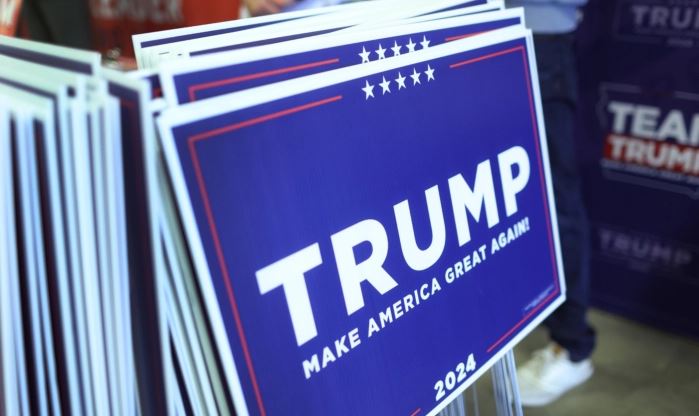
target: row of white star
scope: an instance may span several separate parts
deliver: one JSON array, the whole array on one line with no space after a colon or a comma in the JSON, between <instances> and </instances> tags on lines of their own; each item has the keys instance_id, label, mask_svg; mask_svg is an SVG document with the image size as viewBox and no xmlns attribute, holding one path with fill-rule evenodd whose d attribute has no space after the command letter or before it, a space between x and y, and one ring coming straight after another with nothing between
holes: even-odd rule
<instances>
[{"instance_id":1,"label":"row of white star","mask_svg":"<svg viewBox=\"0 0 699 416\"><path fill-rule=\"evenodd\" d=\"M382 82L377 84L382 88L382 95L384 95L391 92L391 83L395 81L398 86L398 90L406 88L406 81L407 77L402 75L399 70L398 77L394 80L388 79L388 81L384 75L382 78ZM409 75L413 82L413 87L421 83L421 75L425 73L427 82L435 80L434 71L435 71L428 63L427 68L424 72L419 72L414 68L412 74ZM365 99L374 98L374 84L370 84L368 80L366 80L365 85L362 89L366 95Z\"/></svg>"},{"instance_id":2,"label":"row of white star","mask_svg":"<svg viewBox=\"0 0 699 416\"><path fill-rule=\"evenodd\" d=\"M362 52L358 54L362 58L362 63L366 63L371 61L370 56L372 52L367 50L363 45ZM385 59L387 49L382 47L380 43L379 46L375 51L378 60ZM398 44L397 41L394 41L394 46L389 48L393 51L393 56L401 55L401 50L403 46ZM405 45L408 53L414 52L417 44L413 42L411 38L409 38L409 42ZM429 47L430 42L423 34L423 40L419 43L422 47L423 50Z\"/></svg>"}]
</instances>

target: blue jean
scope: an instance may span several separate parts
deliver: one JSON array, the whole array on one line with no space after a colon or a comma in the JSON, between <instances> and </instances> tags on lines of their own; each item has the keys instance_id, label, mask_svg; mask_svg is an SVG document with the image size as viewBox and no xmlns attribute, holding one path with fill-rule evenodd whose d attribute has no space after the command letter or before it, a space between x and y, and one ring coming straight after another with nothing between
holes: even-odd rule
<instances>
[{"instance_id":1,"label":"blue jean","mask_svg":"<svg viewBox=\"0 0 699 416\"><path fill-rule=\"evenodd\" d=\"M574 36L570 34L560 35L535 35L535 46L552 175L567 290L567 301L544 322L550 332L551 339L567 350L572 361L580 361L589 357L594 349L596 334L587 321L586 314L588 308L590 283L589 270L589 226L581 190L580 177L576 161L574 139L575 117L577 102L577 75L574 51Z\"/></svg>"}]
</instances>

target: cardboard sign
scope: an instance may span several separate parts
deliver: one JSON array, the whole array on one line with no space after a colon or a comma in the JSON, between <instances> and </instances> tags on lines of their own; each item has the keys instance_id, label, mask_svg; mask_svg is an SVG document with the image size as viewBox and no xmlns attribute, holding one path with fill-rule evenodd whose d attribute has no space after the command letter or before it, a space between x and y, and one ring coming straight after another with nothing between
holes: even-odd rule
<instances>
[{"instance_id":1,"label":"cardboard sign","mask_svg":"<svg viewBox=\"0 0 699 416\"><path fill-rule=\"evenodd\" d=\"M100 67L98 54L0 36L0 84L52 102L54 114L44 129L52 135L34 133L38 156L40 200L45 255L39 256L38 264L45 266L50 297L55 298L44 324L54 329L56 359L47 358L46 382L28 384L31 395L40 396L48 387L52 403L58 400L78 415L91 408L98 413L133 414L137 408L146 413L162 413L166 411L164 362L167 327L161 324L159 308L159 235L155 207L158 202L156 191L156 148L152 117L149 111L152 85ZM14 92L4 103L14 108L19 100ZM45 400L36 400L37 406L45 406Z\"/></svg>"},{"instance_id":2,"label":"cardboard sign","mask_svg":"<svg viewBox=\"0 0 699 416\"><path fill-rule=\"evenodd\" d=\"M530 33L514 27L440 45L412 53L210 99L165 111L158 122L166 156L217 344L238 414L280 415L434 414L461 392L565 299L543 123Z\"/></svg>"},{"instance_id":3,"label":"cardboard sign","mask_svg":"<svg viewBox=\"0 0 699 416\"><path fill-rule=\"evenodd\" d=\"M0 55L6 56L56 68L88 75L94 75L98 73L100 65L100 56L96 53L58 46L45 44L27 40L0 36Z\"/></svg>"},{"instance_id":4,"label":"cardboard sign","mask_svg":"<svg viewBox=\"0 0 699 416\"><path fill-rule=\"evenodd\" d=\"M172 105L177 105L301 76L397 56L409 53L442 43L500 28L523 24L522 9L509 10L406 25L402 25L354 34L350 33L327 36L312 41L300 40L258 47L253 50L247 49L181 61L165 63L161 69L161 77L166 100Z\"/></svg>"},{"instance_id":5,"label":"cardboard sign","mask_svg":"<svg viewBox=\"0 0 699 416\"><path fill-rule=\"evenodd\" d=\"M185 27L154 32L137 34L132 36L133 49L140 68L144 67L142 53L149 48L189 40L219 35L225 33L234 33L240 31L300 18L307 17L328 12L327 8L300 11L268 15L264 16L213 23L191 27Z\"/></svg>"},{"instance_id":6,"label":"cardboard sign","mask_svg":"<svg viewBox=\"0 0 699 416\"><path fill-rule=\"evenodd\" d=\"M236 32L195 38L151 47L146 51L150 58L142 56L143 68L156 67L163 62L194 56L198 56L265 45L293 40L319 36L342 31L363 30L370 26L385 23L392 24L403 19L412 18L445 11L453 7L466 8L485 5L485 0L444 0L434 3L429 3L401 0L397 4L395 0L385 0L373 3L361 2L334 7L346 9L341 13L328 13L280 22L274 25L266 25Z\"/></svg>"}]
</instances>

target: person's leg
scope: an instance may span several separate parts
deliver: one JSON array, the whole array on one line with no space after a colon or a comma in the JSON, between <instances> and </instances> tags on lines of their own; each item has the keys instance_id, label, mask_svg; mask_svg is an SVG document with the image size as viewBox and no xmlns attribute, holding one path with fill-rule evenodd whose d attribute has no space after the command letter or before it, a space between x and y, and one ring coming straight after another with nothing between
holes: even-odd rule
<instances>
[{"instance_id":1,"label":"person's leg","mask_svg":"<svg viewBox=\"0 0 699 416\"><path fill-rule=\"evenodd\" d=\"M571 360L575 362L588 358L591 354L595 344L595 332L587 322L586 315L589 303L589 234L588 223L581 192L580 179L575 157L574 126L577 96L576 73L572 35L562 36L535 36L535 44L542 95L542 99L548 143L561 245L567 289L567 300L545 323L549 329L552 340L568 351Z\"/></svg>"},{"instance_id":2,"label":"person's leg","mask_svg":"<svg viewBox=\"0 0 699 416\"><path fill-rule=\"evenodd\" d=\"M581 194L580 180L575 158L574 139L574 127L576 100L576 78L572 39L570 36L535 36L535 44L549 154L567 291L567 299L545 322L554 344L534 353L533 357L518 370L522 403L526 406L540 406L548 404L572 388L584 382L592 375L593 367L587 358L591 355L595 342L595 331L587 324L586 314L588 306L589 284L588 260L589 252L589 237L588 224Z\"/></svg>"},{"instance_id":3,"label":"person's leg","mask_svg":"<svg viewBox=\"0 0 699 416\"><path fill-rule=\"evenodd\" d=\"M568 153L573 153L572 143L562 143L561 137L573 137L567 136L570 125L567 119L573 116L568 103L559 101L545 104L547 133L550 130L549 152L552 163L552 170L562 255L567 289L567 300L545 322L552 340L568 351L571 360L575 362L588 358L594 349L595 333L588 323L586 316L589 304L589 231L587 218L580 192L580 184L576 173L566 171L570 169L567 164L575 162L567 158Z\"/></svg>"}]
</instances>

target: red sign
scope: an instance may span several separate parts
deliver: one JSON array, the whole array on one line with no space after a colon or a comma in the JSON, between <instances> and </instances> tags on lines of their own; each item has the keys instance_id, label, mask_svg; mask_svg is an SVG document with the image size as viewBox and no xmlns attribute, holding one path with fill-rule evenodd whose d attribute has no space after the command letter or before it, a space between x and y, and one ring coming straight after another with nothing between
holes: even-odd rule
<instances>
[{"instance_id":1,"label":"red sign","mask_svg":"<svg viewBox=\"0 0 699 416\"><path fill-rule=\"evenodd\" d=\"M16 32L18 17L19 19L19 13L21 8L22 0L0 0L0 35L14 36Z\"/></svg>"},{"instance_id":2,"label":"red sign","mask_svg":"<svg viewBox=\"0 0 699 416\"><path fill-rule=\"evenodd\" d=\"M203 24L236 19L239 13L239 2L235 0L209 0L203 5L201 1L191 0L153 0L149 1L131 0L90 0L90 9L96 49L104 53L115 48L120 48L122 56L133 56L131 36L135 34Z\"/></svg>"}]
</instances>

